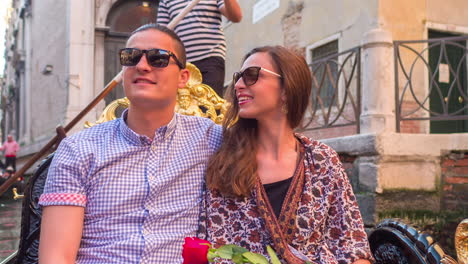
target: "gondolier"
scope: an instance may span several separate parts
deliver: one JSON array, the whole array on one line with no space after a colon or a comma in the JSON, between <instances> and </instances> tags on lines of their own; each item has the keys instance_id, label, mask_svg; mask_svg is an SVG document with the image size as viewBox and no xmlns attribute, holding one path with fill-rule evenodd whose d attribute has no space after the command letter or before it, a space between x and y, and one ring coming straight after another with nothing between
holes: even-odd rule
<instances>
[{"instance_id":1,"label":"gondolier","mask_svg":"<svg viewBox=\"0 0 468 264\"><path fill-rule=\"evenodd\" d=\"M214 89L222 97L223 93L225 70L225 65L226 43L223 30L221 26L222 16L235 23L240 22L242 18L242 12L239 4L237 0L198 0L198 3L193 8L178 24L174 29L183 42L187 53L187 60L195 65L202 72L203 83L208 85ZM174 20L185 6L191 4L191 0L160 0L158 10L157 22L163 25L167 25Z\"/></svg>"}]
</instances>

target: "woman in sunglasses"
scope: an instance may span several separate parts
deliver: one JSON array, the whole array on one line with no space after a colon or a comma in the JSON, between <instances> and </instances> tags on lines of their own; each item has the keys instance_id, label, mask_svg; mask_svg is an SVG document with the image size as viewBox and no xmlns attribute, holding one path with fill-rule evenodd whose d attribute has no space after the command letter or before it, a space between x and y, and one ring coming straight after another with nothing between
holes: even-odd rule
<instances>
[{"instance_id":1,"label":"woman in sunglasses","mask_svg":"<svg viewBox=\"0 0 468 264\"><path fill-rule=\"evenodd\" d=\"M337 155L330 147L294 132L304 116L311 94L311 73L304 59L281 46L267 46L254 49L245 56L241 71L234 74L233 85L226 94L231 106L224 120L224 143L210 161L207 173L207 191L205 197L206 214L202 216L201 235L218 247L225 244L234 244L245 247L251 251L267 255L266 246L271 244L284 264L310 263L368 263L371 255L356 199Z\"/></svg>"}]
</instances>

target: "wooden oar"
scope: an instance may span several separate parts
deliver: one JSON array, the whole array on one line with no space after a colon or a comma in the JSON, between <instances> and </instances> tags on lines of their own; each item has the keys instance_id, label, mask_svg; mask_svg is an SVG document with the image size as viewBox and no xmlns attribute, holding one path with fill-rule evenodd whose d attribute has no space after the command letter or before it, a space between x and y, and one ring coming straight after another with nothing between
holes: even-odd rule
<instances>
[{"instance_id":1,"label":"wooden oar","mask_svg":"<svg viewBox=\"0 0 468 264\"><path fill-rule=\"evenodd\" d=\"M57 143L64 137L58 134L52 138L45 146L26 162L26 164L5 182L0 186L0 196L12 185L16 182L18 178L22 176L31 166L43 156ZM122 71L116 75L112 81L108 83L104 89L95 97L91 103L87 106L69 123L62 129L65 133L71 130L84 116L106 96L117 84L121 82L122 78Z\"/></svg>"},{"instance_id":2,"label":"wooden oar","mask_svg":"<svg viewBox=\"0 0 468 264\"><path fill-rule=\"evenodd\" d=\"M186 16L186 14L192 10L194 6L200 2L200 0L193 0L174 18L167 26L169 29L174 30L175 26Z\"/></svg>"}]
</instances>

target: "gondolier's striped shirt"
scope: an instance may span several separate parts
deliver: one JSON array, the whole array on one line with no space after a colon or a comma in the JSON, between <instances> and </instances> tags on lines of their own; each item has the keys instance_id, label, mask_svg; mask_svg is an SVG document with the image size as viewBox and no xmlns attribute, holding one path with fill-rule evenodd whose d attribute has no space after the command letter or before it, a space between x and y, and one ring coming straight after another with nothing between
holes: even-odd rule
<instances>
[{"instance_id":1,"label":"gondolier's striped shirt","mask_svg":"<svg viewBox=\"0 0 468 264\"><path fill-rule=\"evenodd\" d=\"M225 58L226 48L226 44L224 34L221 26L222 16L219 10L224 4L224 0L201 0L186 16L175 28L174 30L183 42L187 53L187 61L192 62L197 61L214 56ZM192 0L161 0L159 4L157 21L159 24L166 25L176 17Z\"/></svg>"}]
</instances>

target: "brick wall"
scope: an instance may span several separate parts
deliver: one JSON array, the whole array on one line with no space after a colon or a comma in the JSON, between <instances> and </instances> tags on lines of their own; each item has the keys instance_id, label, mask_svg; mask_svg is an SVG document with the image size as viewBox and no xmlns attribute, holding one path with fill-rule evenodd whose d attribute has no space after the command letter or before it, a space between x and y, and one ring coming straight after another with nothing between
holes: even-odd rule
<instances>
[{"instance_id":1,"label":"brick wall","mask_svg":"<svg viewBox=\"0 0 468 264\"><path fill-rule=\"evenodd\" d=\"M446 210L468 210L468 151L454 151L442 157L441 163L442 181L442 189L441 206Z\"/></svg>"},{"instance_id":2,"label":"brick wall","mask_svg":"<svg viewBox=\"0 0 468 264\"><path fill-rule=\"evenodd\" d=\"M403 133L428 133L427 128L425 128L425 122L429 122L430 121L412 120L406 120L404 121L400 121L400 132ZM414 118L427 117L428 113L420 109L420 106L416 103L411 101L405 101L402 105L402 107L401 111L405 118ZM419 109L418 111L414 112L417 109ZM413 113L411 114L407 115L409 114L407 113Z\"/></svg>"}]
</instances>

